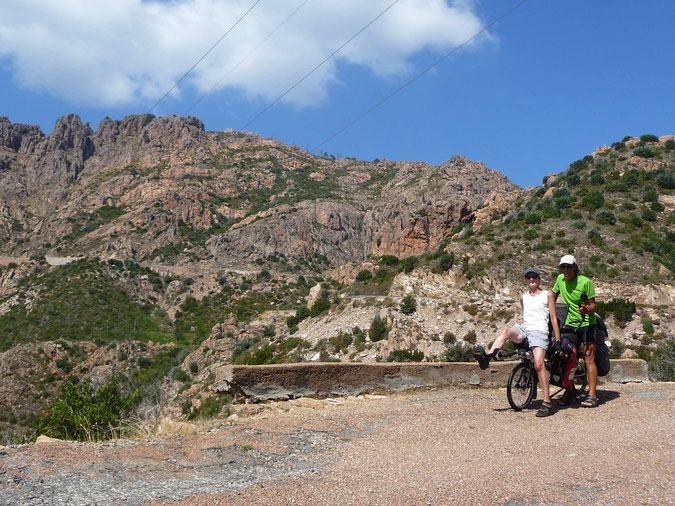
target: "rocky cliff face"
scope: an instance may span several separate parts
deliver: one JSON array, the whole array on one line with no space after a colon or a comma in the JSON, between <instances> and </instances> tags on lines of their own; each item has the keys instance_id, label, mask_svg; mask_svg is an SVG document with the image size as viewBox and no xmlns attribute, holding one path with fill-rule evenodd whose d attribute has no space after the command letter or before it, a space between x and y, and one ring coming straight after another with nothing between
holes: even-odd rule
<instances>
[{"instance_id":1,"label":"rocky cliff face","mask_svg":"<svg viewBox=\"0 0 675 506\"><path fill-rule=\"evenodd\" d=\"M46 136L37 127L10 123L6 118L0 119L0 233L4 240L0 252L9 255L59 253L99 255L138 259L181 260L187 252L222 265L246 264L273 252L304 259L313 254L325 255L333 264L364 260L368 254L405 256L422 253L440 243L493 192L505 195L521 191L503 175L457 155L439 167L417 162L363 162L351 159L325 160L292 147L248 133L206 132L197 118L130 116L118 121L105 118L95 132L74 114L59 119L50 135Z\"/></svg>"}]
</instances>

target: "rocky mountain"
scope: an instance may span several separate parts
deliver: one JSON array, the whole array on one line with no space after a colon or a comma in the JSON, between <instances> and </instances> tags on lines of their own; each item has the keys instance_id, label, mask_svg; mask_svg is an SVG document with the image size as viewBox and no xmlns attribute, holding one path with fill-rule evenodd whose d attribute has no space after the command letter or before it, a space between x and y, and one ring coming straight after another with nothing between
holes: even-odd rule
<instances>
[{"instance_id":1,"label":"rocky mountain","mask_svg":"<svg viewBox=\"0 0 675 506\"><path fill-rule=\"evenodd\" d=\"M174 263L195 257L211 261L215 266L244 266L273 253L306 260L313 254L324 255L334 266L349 261L363 261L369 254L406 256L424 252L450 236L452 229L472 214L494 190L502 195L520 190L503 175L457 155L439 167L422 163L379 161L369 163L351 159L330 160L313 156L296 148L248 133L206 132L197 118L130 116L121 121L103 120L95 132L74 114L59 119L49 137L33 126L13 124L0 118L0 253L10 256L33 255L86 255L145 261L157 259Z\"/></svg>"},{"instance_id":2,"label":"rocky mountain","mask_svg":"<svg viewBox=\"0 0 675 506\"><path fill-rule=\"evenodd\" d=\"M557 259L564 253L575 253L585 274L593 278L609 328L615 356L640 356L661 367L672 346L674 289L675 137L628 137L571 164L567 170L545 177L542 185L523 190L498 172L456 154L442 165L314 156L293 146L245 132L206 132L199 119L142 115L101 122L96 132L72 114L58 120L50 136L37 127L0 121L0 435L7 441L30 434L30 423L48 406L67 377L91 377L97 385L122 374L125 388L143 391L143 417L159 412L192 417L226 408L209 400L215 369L224 363L257 364L309 360L462 360L473 343L490 343L500 328L519 322L518 293L523 290L521 273L530 265L539 267L549 288L557 274Z\"/></svg>"}]
</instances>

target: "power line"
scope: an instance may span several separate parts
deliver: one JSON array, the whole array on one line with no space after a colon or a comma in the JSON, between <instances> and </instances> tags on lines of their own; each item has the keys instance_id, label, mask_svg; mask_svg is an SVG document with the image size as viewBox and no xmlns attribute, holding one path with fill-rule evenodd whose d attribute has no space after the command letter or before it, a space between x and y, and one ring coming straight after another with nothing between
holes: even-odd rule
<instances>
[{"instance_id":1,"label":"power line","mask_svg":"<svg viewBox=\"0 0 675 506\"><path fill-rule=\"evenodd\" d=\"M210 88L210 90L203 94L187 109L183 115L185 116L205 98L213 92L223 81L247 59L263 44L306 4L311 0L305 0L292 12L252 50L237 63L217 82Z\"/></svg>"},{"instance_id":2,"label":"power line","mask_svg":"<svg viewBox=\"0 0 675 506\"><path fill-rule=\"evenodd\" d=\"M347 45L401 0L396 0L381 12L360 30L326 58L294 84L273 102L266 107L239 129L241 132L271 108L288 94L325 63Z\"/></svg>"},{"instance_id":3,"label":"power line","mask_svg":"<svg viewBox=\"0 0 675 506\"><path fill-rule=\"evenodd\" d=\"M206 56L229 34L248 14L261 0L256 0L252 6L223 34L199 60L169 89L147 112L150 113L177 87L179 83L183 81Z\"/></svg>"},{"instance_id":4,"label":"power line","mask_svg":"<svg viewBox=\"0 0 675 506\"><path fill-rule=\"evenodd\" d=\"M514 11L523 4L527 0L522 0L514 6L485 26L471 37L436 61L414 77L405 83L358 116L336 132L311 149L312 152L319 148L352 126L357 122L374 110L386 102L415 81L459 50L465 46L492 26L503 19Z\"/></svg>"}]
</instances>

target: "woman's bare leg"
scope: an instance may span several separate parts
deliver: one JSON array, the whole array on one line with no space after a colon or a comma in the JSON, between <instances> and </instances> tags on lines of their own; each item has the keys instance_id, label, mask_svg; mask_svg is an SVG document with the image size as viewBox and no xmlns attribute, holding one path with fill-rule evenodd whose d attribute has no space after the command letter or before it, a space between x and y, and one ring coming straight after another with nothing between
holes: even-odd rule
<instances>
[{"instance_id":1,"label":"woman's bare leg","mask_svg":"<svg viewBox=\"0 0 675 506\"><path fill-rule=\"evenodd\" d=\"M539 383L542 389L543 395L543 401L547 403L551 402L550 396L549 379L544 363L545 355L545 350L540 347L533 347L534 361L534 367L537 373L539 379Z\"/></svg>"},{"instance_id":2,"label":"woman's bare leg","mask_svg":"<svg viewBox=\"0 0 675 506\"><path fill-rule=\"evenodd\" d=\"M511 327L509 328L505 328L498 336L492 345L488 353L488 354L492 354L496 351L502 349L506 342L509 340L515 343L520 343L524 340L520 333L516 327Z\"/></svg>"}]
</instances>

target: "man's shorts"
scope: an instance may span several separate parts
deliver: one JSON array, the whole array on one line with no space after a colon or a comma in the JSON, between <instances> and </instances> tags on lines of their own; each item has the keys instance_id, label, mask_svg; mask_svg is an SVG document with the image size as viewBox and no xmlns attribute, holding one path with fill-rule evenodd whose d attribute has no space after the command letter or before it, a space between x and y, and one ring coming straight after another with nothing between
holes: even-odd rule
<instances>
[{"instance_id":1,"label":"man's shorts","mask_svg":"<svg viewBox=\"0 0 675 506\"><path fill-rule=\"evenodd\" d=\"M537 330L527 330L524 325L516 325L516 327L522 337L528 341L530 348L539 347L545 350L547 350L549 342L548 333Z\"/></svg>"},{"instance_id":2,"label":"man's shorts","mask_svg":"<svg viewBox=\"0 0 675 506\"><path fill-rule=\"evenodd\" d=\"M561 332L561 339L563 347L571 350L574 347L581 343L596 343L604 342L604 336L596 324L580 327L580 328L563 325Z\"/></svg>"}]
</instances>

